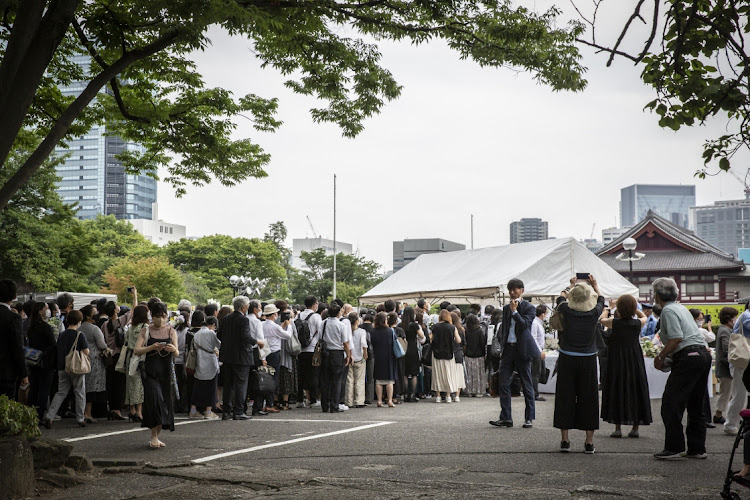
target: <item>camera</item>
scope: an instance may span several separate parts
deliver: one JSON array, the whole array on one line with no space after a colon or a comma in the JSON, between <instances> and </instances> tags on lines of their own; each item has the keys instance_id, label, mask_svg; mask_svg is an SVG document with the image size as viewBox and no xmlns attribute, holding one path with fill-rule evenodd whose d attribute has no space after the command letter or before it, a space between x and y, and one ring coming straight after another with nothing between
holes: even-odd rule
<instances>
[{"instance_id":1,"label":"camera","mask_svg":"<svg viewBox=\"0 0 750 500\"><path fill-rule=\"evenodd\" d=\"M280 319L282 323L291 319L291 311L285 311L280 314Z\"/></svg>"},{"instance_id":2,"label":"camera","mask_svg":"<svg viewBox=\"0 0 750 500\"><path fill-rule=\"evenodd\" d=\"M135 287L127 287L127 291L128 293L132 293L134 288Z\"/></svg>"}]
</instances>

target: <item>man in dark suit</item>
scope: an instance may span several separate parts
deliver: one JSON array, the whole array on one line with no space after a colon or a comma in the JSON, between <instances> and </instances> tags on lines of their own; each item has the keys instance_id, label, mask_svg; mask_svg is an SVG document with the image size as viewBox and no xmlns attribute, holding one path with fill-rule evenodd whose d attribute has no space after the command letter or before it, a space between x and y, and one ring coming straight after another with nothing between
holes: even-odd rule
<instances>
[{"instance_id":1,"label":"man in dark suit","mask_svg":"<svg viewBox=\"0 0 750 500\"><path fill-rule=\"evenodd\" d=\"M27 386L29 382L25 358L22 322L20 315L11 309L10 305L16 298L17 289L15 282L9 279L2 279L0 283L0 395L6 394L11 400L15 399L18 381Z\"/></svg>"},{"instance_id":2,"label":"man in dark suit","mask_svg":"<svg viewBox=\"0 0 750 500\"><path fill-rule=\"evenodd\" d=\"M250 300L244 296L238 296L233 299L234 312L226 316L221 320L219 328L222 343L219 360L223 363L222 372L224 377L223 388L223 414L222 419L247 420L253 418L244 412L248 383L248 378L250 370L254 365L253 347L258 343L251 333L250 322L246 315L248 311Z\"/></svg>"},{"instance_id":3,"label":"man in dark suit","mask_svg":"<svg viewBox=\"0 0 750 500\"><path fill-rule=\"evenodd\" d=\"M531 428L535 415L535 396L532 379L531 364L533 359L540 357L540 351L531 333L531 327L536 315L536 308L531 304L523 299L524 285L520 279L511 279L507 286L511 300L510 304L504 306L501 333L502 352L499 369L499 392L501 411L499 419L495 421L490 421L491 425L502 427L512 427L511 398L510 384L513 371L517 372L521 381L526 405L524 428Z\"/></svg>"}]
</instances>

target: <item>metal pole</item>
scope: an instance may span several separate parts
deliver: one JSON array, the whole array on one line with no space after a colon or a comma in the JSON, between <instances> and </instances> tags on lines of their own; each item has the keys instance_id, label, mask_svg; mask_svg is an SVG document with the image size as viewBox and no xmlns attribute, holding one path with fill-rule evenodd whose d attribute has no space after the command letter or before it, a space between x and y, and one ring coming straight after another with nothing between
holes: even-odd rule
<instances>
[{"instance_id":1,"label":"metal pole","mask_svg":"<svg viewBox=\"0 0 750 500\"><path fill-rule=\"evenodd\" d=\"M471 216L471 249L474 249L474 223L473 225L474 217L472 213Z\"/></svg>"},{"instance_id":2,"label":"metal pole","mask_svg":"<svg viewBox=\"0 0 750 500\"><path fill-rule=\"evenodd\" d=\"M629 278L632 285L633 283L633 266L632 262L633 262L632 254L632 250L628 250L629 254Z\"/></svg>"},{"instance_id":3,"label":"metal pole","mask_svg":"<svg viewBox=\"0 0 750 500\"><path fill-rule=\"evenodd\" d=\"M337 272L337 265L336 230L336 174L334 174L334 188L333 205L334 209L333 218L333 253L334 251L333 260L333 299L336 299L336 295L337 289L336 290Z\"/></svg>"}]
</instances>

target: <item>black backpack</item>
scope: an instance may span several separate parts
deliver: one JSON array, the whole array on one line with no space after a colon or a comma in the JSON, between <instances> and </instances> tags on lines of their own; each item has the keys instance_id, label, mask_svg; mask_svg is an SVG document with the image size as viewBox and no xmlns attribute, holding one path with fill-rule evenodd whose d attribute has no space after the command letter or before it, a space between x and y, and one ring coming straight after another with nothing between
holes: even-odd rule
<instances>
[{"instance_id":1,"label":"black backpack","mask_svg":"<svg viewBox=\"0 0 750 500\"><path fill-rule=\"evenodd\" d=\"M303 320L298 316L295 320L295 326L297 330L298 338L302 347L304 348L308 347L311 343L312 337L309 322L310 317L318 313L311 313Z\"/></svg>"}]
</instances>

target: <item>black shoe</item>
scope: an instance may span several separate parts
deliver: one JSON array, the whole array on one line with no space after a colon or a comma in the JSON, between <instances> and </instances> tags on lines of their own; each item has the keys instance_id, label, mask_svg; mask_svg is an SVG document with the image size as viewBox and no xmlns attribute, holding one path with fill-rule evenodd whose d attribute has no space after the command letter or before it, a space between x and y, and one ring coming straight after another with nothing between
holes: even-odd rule
<instances>
[{"instance_id":1,"label":"black shoe","mask_svg":"<svg viewBox=\"0 0 750 500\"><path fill-rule=\"evenodd\" d=\"M708 455L704 452L683 452L681 455L687 458L692 459L706 459Z\"/></svg>"},{"instance_id":2,"label":"black shoe","mask_svg":"<svg viewBox=\"0 0 750 500\"><path fill-rule=\"evenodd\" d=\"M532 428L533 426L532 421L530 420L526 420L522 426L524 428Z\"/></svg>"},{"instance_id":3,"label":"black shoe","mask_svg":"<svg viewBox=\"0 0 750 500\"><path fill-rule=\"evenodd\" d=\"M79 427L85 428L88 425L84 422L86 421L78 421L77 423Z\"/></svg>"},{"instance_id":4,"label":"black shoe","mask_svg":"<svg viewBox=\"0 0 750 500\"><path fill-rule=\"evenodd\" d=\"M269 415L269 413L262 410L258 411L254 411L252 412L252 416L265 416Z\"/></svg>"},{"instance_id":5,"label":"black shoe","mask_svg":"<svg viewBox=\"0 0 750 500\"><path fill-rule=\"evenodd\" d=\"M126 418L119 414L113 411L110 411L108 415L107 420L121 421L126 420Z\"/></svg>"},{"instance_id":6,"label":"black shoe","mask_svg":"<svg viewBox=\"0 0 750 500\"><path fill-rule=\"evenodd\" d=\"M716 425L713 423L709 421L710 422L706 422L706 427L709 428L716 428Z\"/></svg>"},{"instance_id":7,"label":"black shoe","mask_svg":"<svg viewBox=\"0 0 750 500\"><path fill-rule=\"evenodd\" d=\"M232 419L232 415L228 413L224 413L222 416L222 420L230 420Z\"/></svg>"},{"instance_id":8,"label":"black shoe","mask_svg":"<svg viewBox=\"0 0 750 500\"><path fill-rule=\"evenodd\" d=\"M47 418L43 418L41 422L42 425L47 429L51 429L52 427L52 423L51 419Z\"/></svg>"},{"instance_id":9,"label":"black shoe","mask_svg":"<svg viewBox=\"0 0 750 500\"><path fill-rule=\"evenodd\" d=\"M506 427L510 428L514 426L512 421L504 420L496 420L494 421L489 421L489 424L498 427Z\"/></svg>"},{"instance_id":10,"label":"black shoe","mask_svg":"<svg viewBox=\"0 0 750 500\"><path fill-rule=\"evenodd\" d=\"M243 414L237 414L232 417L233 420L248 420L252 419L252 416L250 416Z\"/></svg>"},{"instance_id":11,"label":"black shoe","mask_svg":"<svg viewBox=\"0 0 750 500\"><path fill-rule=\"evenodd\" d=\"M713 423L716 424L724 424L726 421L724 417L718 417L714 416L713 419Z\"/></svg>"},{"instance_id":12,"label":"black shoe","mask_svg":"<svg viewBox=\"0 0 750 500\"><path fill-rule=\"evenodd\" d=\"M560 447L560 451L564 453L566 453L570 452L570 442L568 441L561 441Z\"/></svg>"},{"instance_id":13,"label":"black shoe","mask_svg":"<svg viewBox=\"0 0 750 500\"><path fill-rule=\"evenodd\" d=\"M535 399L535 401L546 401L546 398L545 398L541 396L537 396Z\"/></svg>"},{"instance_id":14,"label":"black shoe","mask_svg":"<svg viewBox=\"0 0 750 500\"><path fill-rule=\"evenodd\" d=\"M595 448L593 443L585 443L584 446L585 454L594 454L595 452Z\"/></svg>"},{"instance_id":15,"label":"black shoe","mask_svg":"<svg viewBox=\"0 0 750 500\"><path fill-rule=\"evenodd\" d=\"M684 458L685 454L684 456L682 452L674 452L667 450L661 450L663 451L653 454L654 458L662 460L675 460Z\"/></svg>"},{"instance_id":16,"label":"black shoe","mask_svg":"<svg viewBox=\"0 0 750 500\"><path fill-rule=\"evenodd\" d=\"M338 408L332 408L328 411L331 413L335 413L344 412Z\"/></svg>"}]
</instances>

